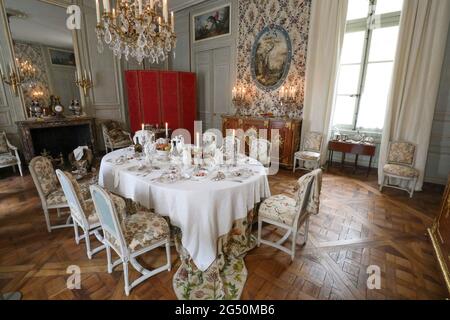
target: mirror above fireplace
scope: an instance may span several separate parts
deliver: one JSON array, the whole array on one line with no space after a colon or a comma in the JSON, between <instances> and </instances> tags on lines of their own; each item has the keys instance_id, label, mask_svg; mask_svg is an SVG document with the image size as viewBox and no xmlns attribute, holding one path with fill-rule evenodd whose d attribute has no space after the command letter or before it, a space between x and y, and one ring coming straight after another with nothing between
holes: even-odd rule
<instances>
[{"instance_id":1,"label":"mirror above fireplace","mask_svg":"<svg viewBox=\"0 0 450 320\"><path fill-rule=\"evenodd\" d=\"M80 102L81 95L80 90L75 83L77 70L76 56L73 33L66 26L66 7L38 0L4 0L10 28L16 65L20 75L23 101L28 117L38 116L65 115L70 115L69 106L73 100ZM62 110L54 110L57 104L63 106ZM39 108L32 107L37 101Z\"/></svg>"}]
</instances>

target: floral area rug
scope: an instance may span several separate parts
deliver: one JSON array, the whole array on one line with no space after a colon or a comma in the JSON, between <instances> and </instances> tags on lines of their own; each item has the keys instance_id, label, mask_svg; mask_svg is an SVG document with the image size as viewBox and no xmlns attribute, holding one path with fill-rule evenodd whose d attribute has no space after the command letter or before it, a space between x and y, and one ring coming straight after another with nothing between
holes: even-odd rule
<instances>
[{"instance_id":1,"label":"floral area rug","mask_svg":"<svg viewBox=\"0 0 450 320\"><path fill-rule=\"evenodd\" d=\"M231 231L218 239L218 254L217 258L209 268L203 272L198 269L192 260L187 251L181 244L181 229L174 228L174 237L176 248L180 256L181 261L181 265L174 276L173 281L173 287L178 299L183 300L232 300L239 299L242 293L247 277L247 270L244 262L244 258L247 252L256 246L256 239L251 233L251 228L253 220L253 211L250 211L246 218L235 221Z\"/></svg>"}]
</instances>

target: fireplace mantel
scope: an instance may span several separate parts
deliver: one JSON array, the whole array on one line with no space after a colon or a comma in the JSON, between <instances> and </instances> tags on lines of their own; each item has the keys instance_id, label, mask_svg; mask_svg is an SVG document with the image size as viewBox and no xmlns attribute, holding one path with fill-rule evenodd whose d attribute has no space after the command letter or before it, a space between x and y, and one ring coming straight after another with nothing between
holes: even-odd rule
<instances>
[{"instance_id":1,"label":"fireplace mantel","mask_svg":"<svg viewBox=\"0 0 450 320\"><path fill-rule=\"evenodd\" d=\"M96 141L95 118L84 116L77 117L72 116L62 118L52 117L41 119L31 119L23 121L16 121L18 127L23 149L22 150L27 163L34 157L40 154L41 150L37 150L45 144L45 141L36 141L40 132L47 135L50 144L47 148L57 151L59 147L61 152L66 156L70 148L74 149L79 145L88 145L96 155ZM70 141L72 145L65 143ZM70 129L70 134L67 133ZM83 130L82 135L80 130Z\"/></svg>"}]
</instances>

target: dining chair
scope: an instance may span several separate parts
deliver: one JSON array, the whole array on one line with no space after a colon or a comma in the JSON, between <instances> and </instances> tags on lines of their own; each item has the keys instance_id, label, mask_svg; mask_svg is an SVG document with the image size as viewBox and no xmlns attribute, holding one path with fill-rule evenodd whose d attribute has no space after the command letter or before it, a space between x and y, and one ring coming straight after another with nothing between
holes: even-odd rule
<instances>
[{"instance_id":1,"label":"dining chair","mask_svg":"<svg viewBox=\"0 0 450 320\"><path fill-rule=\"evenodd\" d=\"M101 124L106 154L109 150L114 151L115 149L124 148L130 146L133 142L132 138L130 133L122 129L121 125L116 121L112 120L108 120Z\"/></svg>"},{"instance_id":2,"label":"dining chair","mask_svg":"<svg viewBox=\"0 0 450 320\"><path fill-rule=\"evenodd\" d=\"M250 157L260 162L266 167L270 166L271 161L272 143L265 139L260 138L258 139L253 139L251 140L250 149Z\"/></svg>"},{"instance_id":3,"label":"dining chair","mask_svg":"<svg viewBox=\"0 0 450 320\"><path fill-rule=\"evenodd\" d=\"M301 169L311 171L311 169L306 167L305 164L307 162L311 162L315 164L312 170L316 169L320 167L320 162L321 150L323 141L323 137L322 133L316 132L310 132L306 134L306 135L302 149L294 154L294 160L293 171L294 173L297 169ZM299 162L299 166L297 168L297 162Z\"/></svg>"},{"instance_id":4,"label":"dining chair","mask_svg":"<svg viewBox=\"0 0 450 320\"><path fill-rule=\"evenodd\" d=\"M304 240L303 245L305 245L308 239L309 221L311 213L307 210L308 202L310 202L312 189L314 183L319 185L317 198L320 196L320 188L322 176L321 168L300 177L298 181L298 189L295 199L282 194L269 197L261 203L258 213L258 238L257 242L259 247L261 243L271 246L291 255L291 259L294 260L295 256L297 234L300 228L304 225ZM267 223L287 230L284 236L276 242L265 240L261 238L262 224ZM291 245L290 250L282 245L288 240L292 234Z\"/></svg>"},{"instance_id":5,"label":"dining chair","mask_svg":"<svg viewBox=\"0 0 450 320\"><path fill-rule=\"evenodd\" d=\"M382 178L381 176L380 193L384 187L388 187L403 190L409 193L410 198L412 198L419 174L418 170L414 168L416 148L415 144L405 141L390 141L388 149L387 162L383 167ZM394 178L399 180L399 184L389 184L389 178Z\"/></svg>"},{"instance_id":6,"label":"dining chair","mask_svg":"<svg viewBox=\"0 0 450 320\"><path fill-rule=\"evenodd\" d=\"M0 131L0 168L12 167L14 172L16 172L15 166L17 166L19 170L20 175L23 176L22 168L21 164L21 160L18 153L18 148L12 145L9 141L4 131Z\"/></svg>"},{"instance_id":7,"label":"dining chair","mask_svg":"<svg viewBox=\"0 0 450 320\"><path fill-rule=\"evenodd\" d=\"M170 234L169 227L165 219L155 213L140 211L132 215L126 217L120 222L116 208L109 194L99 186L93 184L90 188L94 204L103 232L107 256L107 265L108 273L111 273L114 268L121 263L123 264L125 292L128 297L131 289L138 285L150 277L166 270L171 271L170 242ZM143 254L162 246L166 247L167 264L150 271L139 264L136 258ZM130 285L129 281L128 262L142 275L135 280ZM111 260L111 247L120 258L113 262Z\"/></svg>"},{"instance_id":8,"label":"dining chair","mask_svg":"<svg viewBox=\"0 0 450 320\"><path fill-rule=\"evenodd\" d=\"M69 207L73 223L76 244L79 244L80 240L85 239L88 259L91 259L93 255L99 252L105 248L103 244L94 249L92 251L91 249L90 235L95 235L98 240L103 243L103 238L99 233L101 226L97 215L94 206L92 199L85 200L79 184L70 173L65 173L58 169L57 168L56 174L60 183ZM79 233L79 227L81 228L84 234L80 236Z\"/></svg>"}]
</instances>

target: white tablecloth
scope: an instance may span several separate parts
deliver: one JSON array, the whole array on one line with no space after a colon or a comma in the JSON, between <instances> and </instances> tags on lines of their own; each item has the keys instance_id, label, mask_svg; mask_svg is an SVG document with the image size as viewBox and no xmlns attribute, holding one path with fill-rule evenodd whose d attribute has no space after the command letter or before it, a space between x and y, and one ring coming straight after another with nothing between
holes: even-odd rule
<instances>
[{"instance_id":1,"label":"white tablecloth","mask_svg":"<svg viewBox=\"0 0 450 320\"><path fill-rule=\"evenodd\" d=\"M131 170L139 162L132 160L122 165L116 165L112 160L131 151L127 149L121 149L108 154L102 159L99 176L99 184L109 190L123 196L131 199L150 209L154 209L156 213L170 217L171 223L182 230L182 244L188 251L196 265L201 271L205 271L213 262L216 258L217 248L217 238L230 232L233 221L247 217L248 212L263 199L270 196L270 190L265 169L260 164L252 165L243 164L238 167L247 167L258 173L240 183L228 180L220 181L213 181L209 178L199 181L185 180L170 184L158 182L153 179L161 176L161 171L155 171L144 177Z\"/></svg>"}]
</instances>

